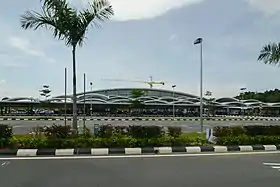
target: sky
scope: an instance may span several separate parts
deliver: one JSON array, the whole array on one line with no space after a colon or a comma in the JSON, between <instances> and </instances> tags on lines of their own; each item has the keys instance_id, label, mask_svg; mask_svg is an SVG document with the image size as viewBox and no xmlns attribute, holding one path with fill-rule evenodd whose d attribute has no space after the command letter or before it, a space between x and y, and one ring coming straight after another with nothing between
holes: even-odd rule
<instances>
[{"instance_id":1,"label":"sky","mask_svg":"<svg viewBox=\"0 0 280 187\"><path fill-rule=\"evenodd\" d=\"M246 87L248 91L261 91L278 88L280 84L280 70L278 66L267 65L257 61L262 46L270 42L280 42L280 0L110 0L116 14L111 20L102 24L102 28L89 28L85 45L77 50L77 92L83 92L83 73L86 73L86 79L87 90L91 89L89 83L93 82L93 90L128 87L143 88L150 87L146 84L132 81L148 81L151 75L154 81L164 81L165 85L154 85L154 88L171 90L175 83L177 91L199 95L200 73L200 48L192 44L197 37L203 37L203 92L212 91L214 97L231 97L239 94L241 87ZM70 95L72 91L72 65L71 48L65 46L63 41L59 41L53 38L50 31L44 29L36 30L22 30L20 26L20 16L27 10L40 11L40 0L12 0L6 1L0 0L0 97L39 97L39 90L45 84L50 85L53 96L64 94L64 68L67 68L67 91ZM83 7L87 0L68 0L72 6ZM111 81L107 79L123 79L128 81Z\"/></svg>"}]
</instances>

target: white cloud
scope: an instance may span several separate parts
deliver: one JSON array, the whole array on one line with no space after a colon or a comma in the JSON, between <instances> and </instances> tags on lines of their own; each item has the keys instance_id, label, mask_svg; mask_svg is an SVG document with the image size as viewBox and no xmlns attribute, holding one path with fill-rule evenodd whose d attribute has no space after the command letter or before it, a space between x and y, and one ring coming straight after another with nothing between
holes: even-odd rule
<instances>
[{"instance_id":1,"label":"white cloud","mask_svg":"<svg viewBox=\"0 0 280 187\"><path fill-rule=\"evenodd\" d=\"M266 14L271 15L275 13L280 12L280 0L246 0L250 5L260 11L264 12Z\"/></svg>"},{"instance_id":2,"label":"white cloud","mask_svg":"<svg viewBox=\"0 0 280 187\"><path fill-rule=\"evenodd\" d=\"M35 91L38 89L34 88L25 88L16 89L14 88L18 88L18 85L14 85L8 84L6 80L2 79L1 81L0 79L0 100L5 97L17 97L21 96L28 97L38 97L39 93Z\"/></svg>"},{"instance_id":3,"label":"white cloud","mask_svg":"<svg viewBox=\"0 0 280 187\"><path fill-rule=\"evenodd\" d=\"M175 34L171 34L173 35L169 35L171 36L167 39L170 41L177 40L178 38L179 37Z\"/></svg>"},{"instance_id":4,"label":"white cloud","mask_svg":"<svg viewBox=\"0 0 280 187\"><path fill-rule=\"evenodd\" d=\"M164 14L169 11L169 10L178 8L196 3L202 2L204 0L110 0L115 12L114 20L123 21L131 20L148 19L156 17ZM82 4L86 4L89 0L67 0L69 1L75 5L79 6Z\"/></svg>"},{"instance_id":5,"label":"white cloud","mask_svg":"<svg viewBox=\"0 0 280 187\"><path fill-rule=\"evenodd\" d=\"M5 85L6 81L2 79L1 81L0 79L0 90L2 86Z\"/></svg>"},{"instance_id":6,"label":"white cloud","mask_svg":"<svg viewBox=\"0 0 280 187\"><path fill-rule=\"evenodd\" d=\"M32 43L26 38L15 36L10 36L8 39L9 45L14 48L17 49L26 54L29 55L36 57L44 58L45 60L45 62L50 63L52 64L56 62L56 60L52 58L47 56L44 51L37 47L32 47L35 45ZM16 63L12 64L12 65L9 62L9 66L18 66L20 64ZM21 63L20 67L22 65ZM43 45L42 42L41 44Z\"/></svg>"},{"instance_id":7,"label":"white cloud","mask_svg":"<svg viewBox=\"0 0 280 187\"><path fill-rule=\"evenodd\" d=\"M35 56L44 57L46 56L44 52L38 49L33 48L30 42L30 41L25 38L18 37L14 36L10 36L12 37L9 37L9 44L13 47L29 55Z\"/></svg>"},{"instance_id":8,"label":"white cloud","mask_svg":"<svg viewBox=\"0 0 280 187\"><path fill-rule=\"evenodd\" d=\"M1 81L0 79L0 96L4 97L2 96L5 95L7 90L6 89L6 80L2 79Z\"/></svg>"}]
</instances>

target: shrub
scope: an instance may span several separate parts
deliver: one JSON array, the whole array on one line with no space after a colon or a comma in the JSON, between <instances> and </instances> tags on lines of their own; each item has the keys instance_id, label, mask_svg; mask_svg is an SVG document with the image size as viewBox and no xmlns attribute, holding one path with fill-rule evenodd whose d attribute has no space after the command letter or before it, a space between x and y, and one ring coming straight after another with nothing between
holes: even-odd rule
<instances>
[{"instance_id":1,"label":"shrub","mask_svg":"<svg viewBox=\"0 0 280 187\"><path fill-rule=\"evenodd\" d=\"M128 133L130 135L135 138L154 138L161 137L164 133L163 128L158 126L129 126Z\"/></svg>"},{"instance_id":2,"label":"shrub","mask_svg":"<svg viewBox=\"0 0 280 187\"><path fill-rule=\"evenodd\" d=\"M37 137L35 136L22 136L18 137L13 137L11 140L10 147L13 148L35 149L43 148L47 148L47 146L46 139Z\"/></svg>"},{"instance_id":3,"label":"shrub","mask_svg":"<svg viewBox=\"0 0 280 187\"><path fill-rule=\"evenodd\" d=\"M128 126L130 127L124 126L115 126L115 127L111 125L102 125L99 130L97 134L97 137L104 138L108 138L114 136L130 136L134 138L146 138L161 137L164 133L163 128L158 126Z\"/></svg>"},{"instance_id":4,"label":"shrub","mask_svg":"<svg viewBox=\"0 0 280 187\"><path fill-rule=\"evenodd\" d=\"M179 137L182 133L182 129L179 127L168 127L168 134L173 137Z\"/></svg>"},{"instance_id":5,"label":"shrub","mask_svg":"<svg viewBox=\"0 0 280 187\"><path fill-rule=\"evenodd\" d=\"M217 144L220 145L258 145L276 145L280 144L280 136L255 136L239 135L241 136L237 136L219 137L217 140Z\"/></svg>"},{"instance_id":6,"label":"shrub","mask_svg":"<svg viewBox=\"0 0 280 187\"><path fill-rule=\"evenodd\" d=\"M79 135L82 137L89 138L93 136L93 135L90 129L86 127L82 127L84 128L79 132Z\"/></svg>"},{"instance_id":7,"label":"shrub","mask_svg":"<svg viewBox=\"0 0 280 187\"><path fill-rule=\"evenodd\" d=\"M111 125L101 125L96 135L97 135L97 137L105 138L109 138L109 137L113 136L114 132L114 127Z\"/></svg>"},{"instance_id":8,"label":"shrub","mask_svg":"<svg viewBox=\"0 0 280 187\"><path fill-rule=\"evenodd\" d=\"M11 146L11 142L10 139L4 138L0 138L0 149L4 148L9 147Z\"/></svg>"},{"instance_id":9,"label":"shrub","mask_svg":"<svg viewBox=\"0 0 280 187\"><path fill-rule=\"evenodd\" d=\"M214 136L218 137L237 136L241 135L256 136L260 135L267 136L276 136L280 135L280 126L261 126L255 125L253 126L240 126L222 127L214 127Z\"/></svg>"},{"instance_id":10,"label":"shrub","mask_svg":"<svg viewBox=\"0 0 280 187\"><path fill-rule=\"evenodd\" d=\"M254 125L256 126L244 126L244 128L246 131L246 135L253 136L264 135L271 136L275 136L280 135L280 126L258 126Z\"/></svg>"},{"instance_id":11,"label":"shrub","mask_svg":"<svg viewBox=\"0 0 280 187\"><path fill-rule=\"evenodd\" d=\"M2 142L2 147L17 148L55 148L59 149L66 148L102 148L106 147L115 148L119 147L123 148L134 147L149 147L172 146L183 146L202 145L206 145L206 140L200 137L195 138L191 138L187 136L171 137L173 136L165 135L160 137L146 138L135 138L131 136L123 136L119 135L117 136L113 135L113 136L107 138L93 137L82 137L82 136L64 139L65 138L49 138L39 137L28 135L23 136L16 136L5 142L0 140L0 146Z\"/></svg>"},{"instance_id":12,"label":"shrub","mask_svg":"<svg viewBox=\"0 0 280 187\"><path fill-rule=\"evenodd\" d=\"M232 127L224 126L216 126L218 127L214 127L213 135L217 137L235 136L242 135L240 134L245 134L246 132L246 130L241 126L230 126Z\"/></svg>"},{"instance_id":13,"label":"shrub","mask_svg":"<svg viewBox=\"0 0 280 187\"><path fill-rule=\"evenodd\" d=\"M12 127L8 125L4 124L0 124L0 139L9 139L11 138L13 134Z\"/></svg>"},{"instance_id":14,"label":"shrub","mask_svg":"<svg viewBox=\"0 0 280 187\"><path fill-rule=\"evenodd\" d=\"M128 135L129 129L129 127L127 126L115 126L114 129L114 134L117 135Z\"/></svg>"},{"instance_id":15,"label":"shrub","mask_svg":"<svg viewBox=\"0 0 280 187\"><path fill-rule=\"evenodd\" d=\"M44 130L44 135L48 138L54 138L63 139L70 138L72 136L71 127L72 126L59 125L53 124L53 125L49 127L45 127Z\"/></svg>"},{"instance_id":16,"label":"shrub","mask_svg":"<svg viewBox=\"0 0 280 187\"><path fill-rule=\"evenodd\" d=\"M37 127L32 127L30 131L30 135L31 134L35 136L43 136L44 135L45 127L35 126Z\"/></svg>"}]
</instances>

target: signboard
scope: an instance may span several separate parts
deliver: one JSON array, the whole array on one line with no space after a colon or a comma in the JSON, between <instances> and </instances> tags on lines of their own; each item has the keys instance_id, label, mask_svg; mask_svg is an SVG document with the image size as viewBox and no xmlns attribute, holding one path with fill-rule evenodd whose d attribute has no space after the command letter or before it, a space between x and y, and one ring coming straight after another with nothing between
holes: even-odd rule
<instances>
[{"instance_id":1,"label":"signboard","mask_svg":"<svg viewBox=\"0 0 280 187\"><path fill-rule=\"evenodd\" d=\"M213 129L208 129L210 128L206 129L206 139L209 140L212 135L213 137Z\"/></svg>"},{"instance_id":2,"label":"signboard","mask_svg":"<svg viewBox=\"0 0 280 187\"><path fill-rule=\"evenodd\" d=\"M208 128L207 130L206 128L206 137L207 141L212 142L210 143L216 144L216 138L213 134L213 129L212 128Z\"/></svg>"},{"instance_id":3,"label":"signboard","mask_svg":"<svg viewBox=\"0 0 280 187\"><path fill-rule=\"evenodd\" d=\"M98 132L100 128L100 125L98 124L94 124L93 131L93 132L95 136Z\"/></svg>"}]
</instances>

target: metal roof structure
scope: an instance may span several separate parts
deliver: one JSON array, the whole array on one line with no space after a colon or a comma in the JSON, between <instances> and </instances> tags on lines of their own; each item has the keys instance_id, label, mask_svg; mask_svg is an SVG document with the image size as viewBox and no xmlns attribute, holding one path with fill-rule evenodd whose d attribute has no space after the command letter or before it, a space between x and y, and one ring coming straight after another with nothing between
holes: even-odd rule
<instances>
[{"instance_id":1,"label":"metal roof structure","mask_svg":"<svg viewBox=\"0 0 280 187\"><path fill-rule=\"evenodd\" d=\"M86 103L91 104L130 104L133 99L131 96L131 91L136 89L138 90L142 90L145 92L144 96L138 98L146 105L170 105L193 106L199 106L200 102L199 97L191 94L180 92L175 91L173 96L173 91L169 90L158 89L142 88L117 88L113 89L105 89L101 90L89 91L85 93L85 99ZM280 107L280 103L264 103L260 101L252 99L246 100L239 100L235 98L223 97L212 101L212 105L223 107ZM5 100L0 101L1 102L9 103L8 102L14 103L18 102L23 103L38 103L43 102L38 99L30 97L16 97L14 98L5 98ZM49 98L51 99L46 100L51 103L60 103L64 102L65 95ZM77 93L77 102L81 104L84 100L84 93ZM67 102L70 103L72 102L72 95L67 95ZM204 98L204 104L207 105L207 100L208 99Z\"/></svg>"}]
</instances>

